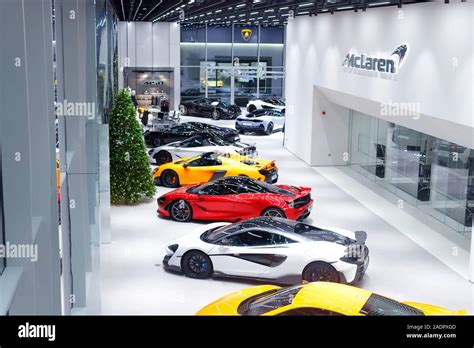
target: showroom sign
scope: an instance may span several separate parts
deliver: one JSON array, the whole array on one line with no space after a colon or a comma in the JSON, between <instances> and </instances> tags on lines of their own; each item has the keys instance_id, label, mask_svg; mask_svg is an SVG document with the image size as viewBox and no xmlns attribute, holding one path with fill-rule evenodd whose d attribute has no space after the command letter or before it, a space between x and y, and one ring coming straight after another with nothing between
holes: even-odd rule
<instances>
[{"instance_id":1,"label":"showroom sign","mask_svg":"<svg viewBox=\"0 0 474 348\"><path fill-rule=\"evenodd\" d=\"M245 28L241 30L241 34L244 41L248 42L251 38L253 33L252 29L248 28Z\"/></svg>"},{"instance_id":2,"label":"showroom sign","mask_svg":"<svg viewBox=\"0 0 474 348\"><path fill-rule=\"evenodd\" d=\"M342 64L344 68L361 70L366 71L393 75L398 73L405 60L408 53L408 44L402 44L394 50L392 54L388 56L371 56L366 54L350 53L347 54Z\"/></svg>"},{"instance_id":3,"label":"showroom sign","mask_svg":"<svg viewBox=\"0 0 474 348\"><path fill-rule=\"evenodd\" d=\"M142 85L149 86L155 86L164 85L164 82L159 80L149 80L143 83L145 84Z\"/></svg>"}]
</instances>

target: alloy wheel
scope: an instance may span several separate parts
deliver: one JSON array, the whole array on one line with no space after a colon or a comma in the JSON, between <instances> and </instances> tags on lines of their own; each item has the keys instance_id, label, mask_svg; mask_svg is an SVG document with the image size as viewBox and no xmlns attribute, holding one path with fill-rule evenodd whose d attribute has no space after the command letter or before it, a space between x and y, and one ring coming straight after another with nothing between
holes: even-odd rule
<instances>
[{"instance_id":1,"label":"alloy wheel","mask_svg":"<svg viewBox=\"0 0 474 348\"><path fill-rule=\"evenodd\" d=\"M197 275L202 274L207 272L209 266L207 261L205 257L201 254L194 254L189 258L188 265L191 271Z\"/></svg>"},{"instance_id":2,"label":"alloy wheel","mask_svg":"<svg viewBox=\"0 0 474 348\"><path fill-rule=\"evenodd\" d=\"M171 214L172 216L176 221L183 222L189 221L190 218L192 213L191 214L191 209L188 203L183 200L180 200L172 205L171 210Z\"/></svg>"}]
</instances>

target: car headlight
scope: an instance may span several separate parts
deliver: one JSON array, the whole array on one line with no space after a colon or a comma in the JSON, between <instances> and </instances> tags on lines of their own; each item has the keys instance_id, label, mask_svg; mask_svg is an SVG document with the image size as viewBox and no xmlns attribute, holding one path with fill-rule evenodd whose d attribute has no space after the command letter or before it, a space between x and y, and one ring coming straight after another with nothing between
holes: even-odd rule
<instances>
[{"instance_id":1,"label":"car headlight","mask_svg":"<svg viewBox=\"0 0 474 348\"><path fill-rule=\"evenodd\" d=\"M167 198L163 196L159 198L158 199L157 201L159 206L163 205L166 199Z\"/></svg>"}]
</instances>

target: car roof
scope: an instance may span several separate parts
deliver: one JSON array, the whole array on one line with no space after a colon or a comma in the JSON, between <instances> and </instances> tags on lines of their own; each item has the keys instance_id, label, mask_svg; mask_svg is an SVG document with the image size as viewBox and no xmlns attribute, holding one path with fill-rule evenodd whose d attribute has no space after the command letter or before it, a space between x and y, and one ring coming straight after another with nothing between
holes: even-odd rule
<instances>
[{"instance_id":1,"label":"car roof","mask_svg":"<svg viewBox=\"0 0 474 348\"><path fill-rule=\"evenodd\" d=\"M294 232L294 226L302 222L299 222L282 218L270 217L257 217L241 222L237 224L241 226L240 231L243 231L249 229L255 229L255 228L269 231L270 232L274 232L289 233L295 236L300 236Z\"/></svg>"},{"instance_id":2,"label":"car roof","mask_svg":"<svg viewBox=\"0 0 474 348\"><path fill-rule=\"evenodd\" d=\"M223 177L213 181L213 183L220 184L224 183L231 184L242 184L250 182L256 182L257 180L248 177L238 176L231 176L229 177Z\"/></svg>"},{"instance_id":3,"label":"car roof","mask_svg":"<svg viewBox=\"0 0 474 348\"><path fill-rule=\"evenodd\" d=\"M370 291L342 284L325 282L314 282L305 285L295 296L291 305L295 308L308 307L312 307L324 309L347 315L358 315L364 305L372 294L372 292Z\"/></svg>"}]
</instances>

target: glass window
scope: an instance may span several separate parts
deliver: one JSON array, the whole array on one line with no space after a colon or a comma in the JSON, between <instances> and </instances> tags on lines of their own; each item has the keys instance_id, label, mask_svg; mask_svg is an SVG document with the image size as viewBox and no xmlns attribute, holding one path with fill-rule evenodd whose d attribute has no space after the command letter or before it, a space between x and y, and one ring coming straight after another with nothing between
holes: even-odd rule
<instances>
[{"instance_id":1,"label":"glass window","mask_svg":"<svg viewBox=\"0 0 474 348\"><path fill-rule=\"evenodd\" d=\"M372 294L364 305L360 312L361 313L368 316L423 316L424 314L421 310L382 296L376 294Z\"/></svg>"},{"instance_id":2,"label":"glass window","mask_svg":"<svg viewBox=\"0 0 474 348\"><path fill-rule=\"evenodd\" d=\"M200 82L205 80L205 72L199 67L181 67L181 102L189 100L194 100L205 96L205 85Z\"/></svg>"},{"instance_id":3,"label":"glass window","mask_svg":"<svg viewBox=\"0 0 474 348\"><path fill-rule=\"evenodd\" d=\"M213 166L217 166L222 165L221 161L216 155L212 154L213 155L208 155L200 157L196 159L189 163L190 168L191 167L200 167Z\"/></svg>"},{"instance_id":4,"label":"glass window","mask_svg":"<svg viewBox=\"0 0 474 348\"><path fill-rule=\"evenodd\" d=\"M474 209L474 151L470 149L448 141L441 139L364 114L353 111L351 118L350 145L350 167L385 188L404 201L409 203L453 229L469 238L472 231L472 213Z\"/></svg>"},{"instance_id":5,"label":"glass window","mask_svg":"<svg viewBox=\"0 0 474 348\"><path fill-rule=\"evenodd\" d=\"M217 227L206 232L201 236L201 239L206 242L211 243L216 243L220 241L221 239L233 234L237 232L243 228L243 224L230 224L232 225L228 225L221 227Z\"/></svg>"},{"instance_id":6,"label":"glass window","mask_svg":"<svg viewBox=\"0 0 474 348\"><path fill-rule=\"evenodd\" d=\"M211 185L206 187L199 192L200 194L209 195L220 195L218 196L227 195L238 194L238 187L235 185L223 184L214 184L216 185Z\"/></svg>"},{"instance_id":7,"label":"glass window","mask_svg":"<svg viewBox=\"0 0 474 348\"><path fill-rule=\"evenodd\" d=\"M190 28L181 27L181 66L191 66L200 67L201 62L205 62L206 54L206 29L205 26Z\"/></svg>"},{"instance_id":8,"label":"glass window","mask_svg":"<svg viewBox=\"0 0 474 348\"><path fill-rule=\"evenodd\" d=\"M247 315L254 316L261 315L282 307L292 304L294 298L303 287L304 286L299 285L294 287L286 288L274 291L266 292L257 296L251 298L245 301L239 306L238 311L239 315Z\"/></svg>"},{"instance_id":9,"label":"glass window","mask_svg":"<svg viewBox=\"0 0 474 348\"><path fill-rule=\"evenodd\" d=\"M257 231L249 231L241 233L232 237L228 239L229 241L228 245L235 246L245 246L243 247L252 246L265 246L277 244L275 242L275 235L264 231L260 231L256 230Z\"/></svg>"}]
</instances>

